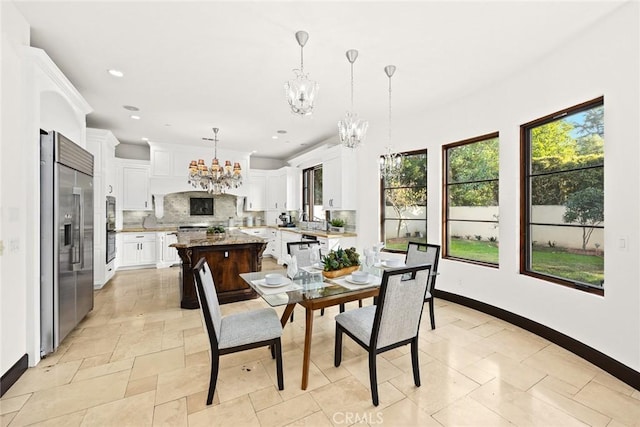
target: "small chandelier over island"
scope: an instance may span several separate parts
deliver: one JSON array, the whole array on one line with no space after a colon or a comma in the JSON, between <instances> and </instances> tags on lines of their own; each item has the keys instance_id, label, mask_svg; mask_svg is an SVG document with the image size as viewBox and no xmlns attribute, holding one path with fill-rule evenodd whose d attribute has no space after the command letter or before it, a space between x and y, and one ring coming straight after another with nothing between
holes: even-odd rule
<instances>
[{"instance_id":1,"label":"small chandelier over island","mask_svg":"<svg viewBox=\"0 0 640 427\"><path fill-rule=\"evenodd\" d=\"M237 188L242 185L241 165L236 161L232 168L230 160L226 160L224 167L219 164L217 153L218 134L219 128L213 128L214 138L202 138L205 140L214 141L214 157L210 168L207 168L203 159L196 160L192 160L189 165L189 174L188 183L194 187L201 189L215 195L224 194L228 189Z\"/></svg>"}]
</instances>

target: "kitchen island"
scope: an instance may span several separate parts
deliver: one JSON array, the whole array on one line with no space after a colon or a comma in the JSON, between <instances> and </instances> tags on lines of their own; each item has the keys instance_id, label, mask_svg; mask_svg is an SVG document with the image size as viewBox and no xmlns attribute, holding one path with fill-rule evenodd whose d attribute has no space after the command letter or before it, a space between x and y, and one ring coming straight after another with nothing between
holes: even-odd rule
<instances>
[{"instance_id":1,"label":"kitchen island","mask_svg":"<svg viewBox=\"0 0 640 427\"><path fill-rule=\"evenodd\" d=\"M204 235L204 233L178 233L178 242L169 245L176 248L179 256L182 261L181 282L181 307L187 309L195 309L199 308L192 268L200 258L205 257L211 269L219 302L222 304L255 298L259 295L238 275L244 273L260 271L262 266L262 256L267 244L266 240L260 237L252 236L236 230L229 230L223 237L216 235Z\"/></svg>"}]
</instances>

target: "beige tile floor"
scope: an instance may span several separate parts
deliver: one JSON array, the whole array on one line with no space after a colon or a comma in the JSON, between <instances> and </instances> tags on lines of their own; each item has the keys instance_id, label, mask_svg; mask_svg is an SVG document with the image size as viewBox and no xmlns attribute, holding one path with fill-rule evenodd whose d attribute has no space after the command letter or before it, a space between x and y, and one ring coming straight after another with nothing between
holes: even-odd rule
<instances>
[{"instance_id":1,"label":"beige tile floor","mask_svg":"<svg viewBox=\"0 0 640 427\"><path fill-rule=\"evenodd\" d=\"M571 426L578 425L607 426L640 425L640 393L582 359L545 340L490 316L441 300L436 301L437 330L431 331L426 312L420 334L421 388L414 387L408 347L387 352L378 357L380 407L371 406L366 353L346 337L341 368L333 367L334 309L328 310L323 318L316 314L308 391L300 390L304 329L303 312L297 308L296 320L285 327L283 338L285 390L277 391L274 362L266 348L223 356L214 403L208 408L205 403L209 374L208 340L198 311L179 309L178 268L118 272L111 282L95 294L95 309L71 334L55 353L28 370L0 401L0 426L42 425L51 426L219 426L346 426L350 425L425 426ZM221 306L225 314L267 305L260 299ZM275 264L265 259L265 269Z\"/></svg>"}]
</instances>

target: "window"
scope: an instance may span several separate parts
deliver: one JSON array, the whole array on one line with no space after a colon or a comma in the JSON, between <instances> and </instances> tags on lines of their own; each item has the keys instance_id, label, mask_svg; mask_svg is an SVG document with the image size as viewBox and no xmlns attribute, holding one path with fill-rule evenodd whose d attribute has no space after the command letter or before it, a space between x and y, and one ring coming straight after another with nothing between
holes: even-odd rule
<instances>
[{"instance_id":1,"label":"window","mask_svg":"<svg viewBox=\"0 0 640 427\"><path fill-rule=\"evenodd\" d=\"M498 132L443 146L444 176L443 201L444 199L443 257L490 265L498 265L499 259L498 239L499 201L498 197L499 185L499 145Z\"/></svg>"},{"instance_id":2,"label":"window","mask_svg":"<svg viewBox=\"0 0 640 427\"><path fill-rule=\"evenodd\" d=\"M389 180L381 179L381 235L387 251L405 251L409 241L426 242L426 218L427 196L426 184L427 180L427 150L419 150L410 152L400 153L403 157L401 171L396 178Z\"/></svg>"},{"instance_id":3,"label":"window","mask_svg":"<svg viewBox=\"0 0 640 427\"><path fill-rule=\"evenodd\" d=\"M553 114L521 126L521 139L523 158L521 173L522 192L521 223L521 273L602 294L604 283L604 188L603 183L604 161L604 115L603 98L599 98Z\"/></svg>"},{"instance_id":4,"label":"window","mask_svg":"<svg viewBox=\"0 0 640 427\"><path fill-rule=\"evenodd\" d=\"M323 192L322 181L322 164L320 164L303 170L303 192L302 196L303 204L303 214L306 215L308 221L312 221L316 218L324 218L323 203L322 196Z\"/></svg>"}]
</instances>

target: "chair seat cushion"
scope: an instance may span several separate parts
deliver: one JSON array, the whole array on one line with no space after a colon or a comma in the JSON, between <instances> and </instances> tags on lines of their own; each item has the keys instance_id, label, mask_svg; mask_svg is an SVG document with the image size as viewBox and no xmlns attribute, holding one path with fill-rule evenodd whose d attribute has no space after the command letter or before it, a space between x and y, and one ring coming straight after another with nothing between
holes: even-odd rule
<instances>
[{"instance_id":1,"label":"chair seat cushion","mask_svg":"<svg viewBox=\"0 0 640 427\"><path fill-rule=\"evenodd\" d=\"M366 345L370 344L372 330L376 309L376 305L365 307L347 311L339 314L335 317L336 322L352 334Z\"/></svg>"},{"instance_id":2,"label":"chair seat cushion","mask_svg":"<svg viewBox=\"0 0 640 427\"><path fill-rule=\"evenodd\" d=\"M282 329L279 317L274 309L270 308L262 308L264 309L255 310L228 315L223 317L221 323L219 343L219 348L224 349L277 338L282 336Z\"/></svg>"}]
</instances>

